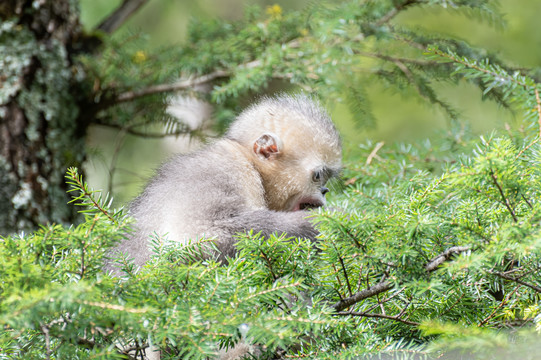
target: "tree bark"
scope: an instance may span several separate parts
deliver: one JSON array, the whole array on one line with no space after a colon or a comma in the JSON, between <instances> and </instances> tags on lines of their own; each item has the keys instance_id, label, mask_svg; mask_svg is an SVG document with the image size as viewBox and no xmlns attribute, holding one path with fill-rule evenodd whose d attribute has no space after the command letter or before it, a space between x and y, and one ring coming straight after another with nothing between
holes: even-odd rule
<instances>
[{"instance_id":1,"label":"tree bark","mask_svg":"<svg viewBox=\"0 0 541 360\"><path fill-rule=\"evenodd\" d=\"M68 0L8 0L0 6L0 84L0 236L19 231L29 231L44 223L73 223L77 217L75 208L68 204L64 174L68 166L80 166L85 158L85 135L86 127L81 108L85 94L83 90L84 72L73 61L74 53L81 35L77 2Z\"/></svg>"}]
</instances>

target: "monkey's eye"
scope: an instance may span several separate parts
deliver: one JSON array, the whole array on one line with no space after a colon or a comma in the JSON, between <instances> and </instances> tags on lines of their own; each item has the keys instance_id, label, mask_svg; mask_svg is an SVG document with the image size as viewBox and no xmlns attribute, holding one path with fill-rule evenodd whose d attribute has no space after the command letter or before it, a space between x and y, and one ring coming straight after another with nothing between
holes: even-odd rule
<instances>
[{"instance_id":1,"label":"monkey's eye","mask_svg":"<svg viewBox=\"0 0 541 360\"><path fill-rule=\"evenodd\" d=\"M312 180L315 182L320 182L323 176L323 174L322 170L317 170L313 172L312 176Z\"/></svg>"}]
</instances>

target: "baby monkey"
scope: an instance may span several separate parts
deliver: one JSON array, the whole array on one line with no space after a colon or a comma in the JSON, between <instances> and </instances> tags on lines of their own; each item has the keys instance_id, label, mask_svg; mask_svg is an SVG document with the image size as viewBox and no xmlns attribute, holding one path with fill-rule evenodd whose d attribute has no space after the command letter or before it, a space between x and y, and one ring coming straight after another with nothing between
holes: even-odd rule
<instances>
[{"instance_id":1,"label":"baby monkey","mask_svg":"<svg viewBox=\"0 0 541 360\"><path fill-rule=\"evenodd\" d=\"M292 96L288 95L266 98L242 112L233 123L223 138L194 153L176 156L162 166L140 196L134 200L129 209L136 221L134 234L119 245L116 250L134 258L135 264L140 266L149 260L151 252L149 242L150 236L155 233L171 241L183 242L204 237L214 239L220 261L235 255L235 234L252 230L267 236L273 233L313 239L318 233L307 219L309 209L320 207L325 204L326 182L340 171L341 163L341 141L338 133L330 118L317 101L303 94Z\"/></svg>"}]
</instances>

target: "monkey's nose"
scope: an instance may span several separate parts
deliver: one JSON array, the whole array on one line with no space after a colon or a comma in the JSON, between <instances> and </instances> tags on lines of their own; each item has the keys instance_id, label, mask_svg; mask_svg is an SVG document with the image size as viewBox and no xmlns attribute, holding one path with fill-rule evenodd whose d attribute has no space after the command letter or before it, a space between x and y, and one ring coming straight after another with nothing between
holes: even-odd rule
<instances>
[{"instance_id":1,"label":"monkey's nose","mask_svg":"<svg viewBox=\"0 0 541 360\"><path fill-rule=\"evenodd\" d=\"M324 195L329 192L329 189L325 187L321 187L321 193Z\"/></svg>"}]
</instances>

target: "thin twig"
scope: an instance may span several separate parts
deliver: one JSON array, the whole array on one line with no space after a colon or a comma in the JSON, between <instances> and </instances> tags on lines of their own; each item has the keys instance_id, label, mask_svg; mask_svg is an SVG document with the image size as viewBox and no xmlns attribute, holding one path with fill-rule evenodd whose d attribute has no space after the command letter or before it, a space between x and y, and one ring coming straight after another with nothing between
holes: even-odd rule
<instances>
[{"instance_id":1,"label":"thin twig","mask_svg":"<svg viewBox=\"0 0 541 360\"><path fill-rule=\"evenodd\" d=\"M274 272L272 266L272 264L270 260L266 254L261 248L260 251L263 256L263 257L266 261L268 265L268 267L274 280L278 279L278 278Z\"/></svg>"},{"instance_id":2,"label":"thin twig","mask_svg":"<svg viewBox=\"0 0 541 360\"><path fill-rule=\"evenodd\" d=\"M520 287L521 285L519 284L504 300L500 303L498 307L496 307L492 313L478 324L478 327L481 327L489 321L499 309L501 309L509 300L512 295L516 293L516 292Z\"/></svg>"},{"instance_id":3,"label":"thin twig","mask_svg":"<svg viewBox=\"0 0 541 360\"><path fill-rule=\"evenodd\" d=\"M339 312L363 300L368 298L390 290L394 287L385 278L375 285L364 290L360 291L349 297L341 300L331 305L332 308ZM450 258L452 254L454 254L469 250L469 247L461 246L456 246L450 248L430 261L425 267L425 268L429 273L437 269L442 263Z\"/></svg>"},{"instance_id":4,"label":"thin twig","mask_svg":"<svg viewBox=\"0 0 541 360\"><path fill-rule=\"evenodd\" d=\"M337 311L343 310L365 299L387 291L392 289L393 285L389 282L383 281L367 289L361 291L330 306Z\"/></svg>"},{"instance_id":5,"label":"thin twig","mask_svg":"<svg viewBox=\"0 0 541 360\"><path fill-rule=\"evenodd\" d=\"M417 0L409 0L401 4L395 6L375 23L376 26L381 26L387 23L393 18L401 11L405 9L405 8L418 2Z\"/></svg>"},{"instance_id":6,"label":"thin twig","mask_svg":"<svg viewBox=\"0 0 541 360\"><path fill-rule=\"evenodd\" d=\"M350 296L354 295L353 294L350 283L346 268L342 257L338 252L338 249L333 245L338 255L338 258L340 262L342 270L344 274L345 279L349 293Z\"/></svg>"},{"instance_id":7,"label":"thin twig","mask_svg":"<svg viewBox=\"0 0 541 360\"><path fill-rule=\"evenodd\" d=\"M442 313L438 316L441 318L443 318L445 314L449 313L462 299L466 294L464 292L455 302Z\"/></svg>"},{"instance_id":8,"label":"thin twig","mask_svg":"<svg viewBox=\"0 0 541 360\"><path fill-rule=\"evenodd\" d=\"M430 261L425 267L425 269L429 272L431 272L435 270L453 255L456 254L470 250L470 246L453 246L437 256L431 260Z\"/></svg>"},{"instance_id":9,"label":"thin twig","mask_svg":"<svg viewBox=\"0 0 541 360\"><path fill-rule=\"evenodd\" d=\"M127 127L122 125L116 124L111 124L104 122L98 120L94 125L97 125L111 128L126 132L128 134L139 137L144 138L163 138L172 136L177 137L181 135L188 135L192 136L194 134L198 134L198 131L191 130L187 129L180 129L173 132L159 133L148 133L140 131L134 129L135 126L129 126ZM212 135L204 135L207 137L212 138Z\"/></svg>"},{"instance_id":10,"label":"thin twig","mask_svg":"<svg viewBox=\"0 0 541 360\"><path fill-rule=\"evenodd\" d=\"M410 321L402 319L397 316L393 316L381 314L374 313L356 312L340 312L336 315L350 315L362 317L381 318L388 319L404 323L409 325L418 326L421 324L419 323Z\"/></svg>"},{"instance_id":11,"label":"thin twig","mask_svg":"<svg viewBox=\"0 0 541 360\"><path fill-rule=\"evenodd\" d=\"M47 325L43 324L41 327L42 333L43 333L45 337L46 351L46 359L49 360L51 359L51 355L52 353L50 345L50 341L49 328Z\"/></svg>"},{"instance_id":12,"label":"thin twig","mask_svg":"<svg viewBox=\"0 0 541 360\"><path fill-rule=\"evenodd\" d=\"M501 196L503 200L505 205L512 216L515 223L519 222L514 212L511 207L508 199L505 195L502 188L501 187L497 180L497 178L494 172L491 172L491 178L492 178L495 185L498 189Z\"/></svg>"},{"instance_id":13,"label":"thin twig","mask_svg":"<svg viewBox=\"0 0 541 360\"><path fill-rule=\"evenodd\" d=\"M149 0L124 0L122 4L111 14L97 26L95 30L100 30L110 34L116 30L143 5Z\"/></svg>"},{"instance_id":14,"label":"thin twig","mask_svg":"<svg viewBox=\"0 0 541 360\"><path fill-rule=\"evenodd\" d=\"M117 223L117 222L106 209L101 206L98 201L94 198L93 193L94 192L89 191L88 192L86 187L85 187L81 177L80 178L77 172L71 175L73 175L74 176L69 176L69 179L73 181L77 185L78 189L82 190L82 196L87 197L92 203L94 208L98 209L98 210L110 219L113 223Z\"/></svg>"},{"instance_id":15,"label":"thin twig","mask_svg":"<svg viewBox=\"0 0 541 360\"><path fill-rule=\"evenodd\" d=\"M339 286L341 289L343 286L339 276L338 275L339 270L336 267L334 263L331 264L334 270L335 275ZM339 292L340 298L341 296Z\"/></svg>"},{"instance_id":16,"label":"thin twig","mask_svg":"<svg viewBox=\"0 0 541 360\"><path fill-rule=\"evenodd\" d=\"M515 278L506 274L494 271L488 270L489 273L497 276L507 280L513 281L517 283L528 287L536 291L537 292L541 293L541 287L537 286L534 285L523 281L518 278Z\"/></svg>"},{"instance_id":17,"label":"thin twig","mask_svg":"<svg viewBox=\"0 0 541 360\"><path fill-rule=\"evenodd\" d=\"M341 222L334 218L325 214L322 214L322 217L334 222L350 239L352 239L357 247L364 250L364 245L361 245L356 237L350 232L348 228L341 223Z\"/></svg>"},{"instance_id":18,"label":"thin twig","mask_svg":"<svg viewBox=\"0 0 541 360\"><path fill-rule=\"evenodd\" d=\"M538 90L536 87L535 92L537 107L538 117L539 129L540 139L541 137L541 103Z\"/></svg>"},{"instance_id":19,"label":"thin twig","mask_svg":"<svg viewBox=\"0 0 541 360\"><path fill-rule=\"evenodd\" d=\"M130 91L119 94L112 103L116 104L133 100L140 97L161 93L182 90L210 82L218 78L226 77L230 75L230 72L225 70L218 70L211 73L197 77L194 77L177 81L173 83L156 85L143 89L134 91ZM245 65L247 66L251 65L254 66L260 61L254 61L252 62Z\"/></svg>"},{"instance_id":20,"label":"thin twig","mask_svg":"<svg viewBox=\"0 0 541 360\"><path fill-rule=\"evenodd\" d=\"M113 181L116 170L116 166L121 149L124 142L127 131L127 129L123 127L117 135L117 142L109 165L108 172L108 192L109 194L113 193Z\"/></svg>"},{"instance_id":21,"label":"thin twig","mask_svg":"<svg viewBox=\"0 0 541 360\"><path fill-rule=\"evenodd\" d=\"M382 148L385 143L384 141L380 141L382 142L378 142L367 158L366 163L366 165L370 165L373 159L377 154L378 151Z\"/></svg>"},{"instance_id":22,"label":"thin twig","mask_svg":"<svg viewBox=\"0 0 541 360\"><path fill-rule=\"evenodd\" d=\"M541 138L541 137L537 137L529 144L520 151L515 158L515 160L519 159L522 154L526 151L532 146L538 142Z\"/></svg>"},{"instance_id":23,"label":"thin twig","mask_svg":"<svg viewBox=\"0 0 541 360\"><path fill-rule=\"evenodd\" d=\"M356 54L367 57L375 58L391 62L398 62L410 64L420 66L431 66L440 65L442 64L435 61L428 61L419 59L400 57L394 57L389 55L377 53L361 51L356 50L355 53ZM427 49L422 48L423 51Z\"/></svg>"},{"instance_id":24,"label":"thin twig","mask_svg":"<svg viewBox=\"0 0 541 360\"><path fill-rule=\"evenodd\" d=\"M526 202L530 209L533 209L533 206L532 205L524 195L525 194L521 194L521 196L525 202Z\"/></svg>"},{"instance_id":25,"label":"thin twig","mask_svg":"<svg viewBox=\"0 0 541 360\"><path fill-rule=\"evenodd\" d=\"M434 54L444 57L454 62L461 64L466 67L471 68L494 77L502 77L502 76L490 70L484 69L477 65L469 63L460 59L459 59L452 55L446 53L440 50L432 50ZM531 89L531 86L508 75L505 79L516 84L521 86L527 89Z\"/></svg>"}]
</instances>

